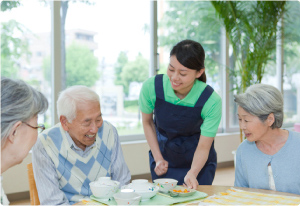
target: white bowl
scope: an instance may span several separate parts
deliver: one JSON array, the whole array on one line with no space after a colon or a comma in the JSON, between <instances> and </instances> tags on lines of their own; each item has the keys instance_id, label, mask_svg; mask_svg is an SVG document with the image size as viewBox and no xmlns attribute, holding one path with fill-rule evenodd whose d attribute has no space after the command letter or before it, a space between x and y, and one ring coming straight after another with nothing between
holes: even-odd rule
<instances>
[{"instance_id":1,"label":"white bowl","mask_svg":"<svg viewBox=\"0 0 300 206\"><path fill-rule=\"evenodd\" d=\"M132 183L131 183L127 185L122 187L124 189L131 189L135 192L141 195L142 197L141 201L146 201L150 199L151 198L156 195L159 189L160 188L156 186L152 183L149 183L148 180L140 179L136 179L138 180L133 180Z\"/></svg>"},{"instance_id":2,"label":"white bowl","mask_svg":"<svg viewBox=\"0 0 300 206\"><path fill-rule=\"evenodd\" d=\"M130 189L139 190L148 190L150 189L151 191L154 185L153 183L148 182L148 180L146 179L135 179L137 180L132 180L132 183L128 185Z\"/></svg>"},{"instance_id":3,"label":"white bowl","mask_svg":"<svg viewBox=\"0 0 300 206\"><path fill-rule=\"evenodd\" d=\"M153 181L155 185L157 185L159 187L159 191L161 192L168 193L169 190L175 188L177 185L178 181L174 179L168 178L158 178L160 179L156 179Z\"/></svg>"},{"instance_id":4,"label":"white bowl","mask_svg":"<svg viewBox=\"0 0 300 206\"><path fill-rule=\"evenodd\" d=\"M99 177L97 181L98 182L111 182L111 180L112 182L111 177Z\"/></svg>"},{"instance_id":5,"label":"white bowl","mask_svg":"<svg viewBox=\"0 0 300 206\"><path fill-rule=\"evenodd\" d=\"M134 191L137 193L141 195L142 197L141 201L146 201L150 200L150 198L154 197L157 193L159 191L159 187L155 186L154 187L153 186L151 190L150 188L147 190L140 190Z\"/></svg>"},{"instance_id":6,"label":"white bowl","mask_svg":"<svg viewBox=\"0 0 300 206\"><path fill-rule=\"evenodd\" d=\"M113 195L117 192L119 188L120 182L111 180L109 179L100 179L97 181L92 182L89 184L92 192L95 197L105 200L108 200L113 197Z\"/></svg>"},{"instance_id":7,"label":"white bowl","mask_svg":"<svg viewBox=\"0 0 300 206\"><path fill-rule=\"evenodd\" d=\"M124 190L120 190L122 191L115 194L113 196L118 205L139 205L139 204L141 200L141 195L138 194L134 192L122 192Z\"/></svg>"}]
</instances>

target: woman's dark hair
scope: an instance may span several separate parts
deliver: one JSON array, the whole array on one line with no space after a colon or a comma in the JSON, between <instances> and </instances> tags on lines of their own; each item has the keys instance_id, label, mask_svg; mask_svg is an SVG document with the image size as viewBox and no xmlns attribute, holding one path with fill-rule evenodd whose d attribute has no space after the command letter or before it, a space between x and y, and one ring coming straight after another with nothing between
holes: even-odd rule
<instances>
[{"instance_id":1,"label":"woman's dark hair","mask_svg":"<svg viewBox=\"0 0 300 206\"><path fill-rule=\"evenodd\" d=\"M175 45L172 50L171 49L170 56L171 56L175 55L178 61L184 66L190 69L192 69L198 71L205 68L204 64L205 58L205 53L203 48L200 43L197 42L192 40L183 40ZM206 75L204 71L203 74L197 79L199 80L205 83L206 83Z\"/></svg>"}]
</instances>

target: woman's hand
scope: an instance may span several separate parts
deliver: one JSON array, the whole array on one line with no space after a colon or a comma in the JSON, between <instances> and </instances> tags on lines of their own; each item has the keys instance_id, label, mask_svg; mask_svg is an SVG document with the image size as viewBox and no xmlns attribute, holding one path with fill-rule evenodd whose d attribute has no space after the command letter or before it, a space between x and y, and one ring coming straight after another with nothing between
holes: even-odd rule
<instances>
[{"instance_id":1,"label":"woman's hand","mask_svg":"<svg viewBox=\"0 0 300 206\"><path fill-rule=\"evenodd\" d=\"M164 159L161 153L158 142L157 137L155 126L153 122L153 113L149 114L146 114L142 112L142 120L144 131L147 141L149 145L154 159L156 163L156 167L155 167L154 171L156 174L156 175L160 176L166 173L168 169L168 162L165 160Z\"/></svg>"},{"instance_id":2,"label":"woman's hand","mask_svg":"<svg viewBox=\"0 0 300 206\"><path fill-rule=\"evenodd\" d=\"M184 179L185 186L191 189L197 189L199 184L196 178L197 176L190 171L186 174L186 175Z\"/></svg>"},{"instance_id":3,"label":"woman's hand","mask_svg":"<svg viewBox=\"0 0 300 206\"><path fill-rule=\"evenodd\" d=\"M167 172L168 168L168 162L166 160L162 159L163 160L160 160L156 162L156 166L154 170L157 175L160 176L161 176Z\"/></svg>"},{"instance_id":4,"label":"woman's hand","mask_svg":"<svg viewBox=\"0 0 300 206\"><path fill-rule=\"evenodd\" d=\"M205 164L208 158L210 149L213 142L214 138L201 135L200 138L197 148L195 152L191 168L186 175L184 179L184 182L187 187L191 189L197 189L197 188L199 184L197 180L197 177L201 170ZM202 158L197 158L200 157Z\"/></svg>"}]
</instances>

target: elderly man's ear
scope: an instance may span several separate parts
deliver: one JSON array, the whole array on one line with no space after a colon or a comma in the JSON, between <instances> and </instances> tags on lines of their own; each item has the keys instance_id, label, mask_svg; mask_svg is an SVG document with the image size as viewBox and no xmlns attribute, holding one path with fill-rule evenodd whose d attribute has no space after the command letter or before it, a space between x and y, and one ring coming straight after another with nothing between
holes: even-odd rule
<instances>
[{"instance_id":1,"label":"elderly man's ear","mask_svg":"<svg viewBox=\"0 0 300 206\"><path fill-rule=\"evenodd\" d=\"M60 121L62 126L65 131L69 131L69 126L68 128L69 123L66 117L62 115L60 117Z\"/></svg>"}]
</instances>

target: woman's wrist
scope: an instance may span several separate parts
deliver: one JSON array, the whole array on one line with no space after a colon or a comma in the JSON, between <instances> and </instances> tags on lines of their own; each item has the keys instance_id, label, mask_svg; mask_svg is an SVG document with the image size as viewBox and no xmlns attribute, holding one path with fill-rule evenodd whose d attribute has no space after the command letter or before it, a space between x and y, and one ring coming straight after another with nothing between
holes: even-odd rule
<instances>
[{"instance_id":1,"label":"woman's wrist","mask_svg":"<svg viewBox=\"0 0 300 206\"><path fill-rule=\"evenodd\" d=\"M195 168L192 168L187 172L195 176L196 177L197 177L200 171L199 170Z\"/></svg>"},{"instance_id":2,"label":"woman's wrist","mask_svg":"<svg viewBox=\"0 0 300 206\"><path fill-rule=\"evenodd\" d=\"M156 162L158 162L164 160L163 156L160 154L153 154L154 160Z\"/></svg>"}]
</instances>

